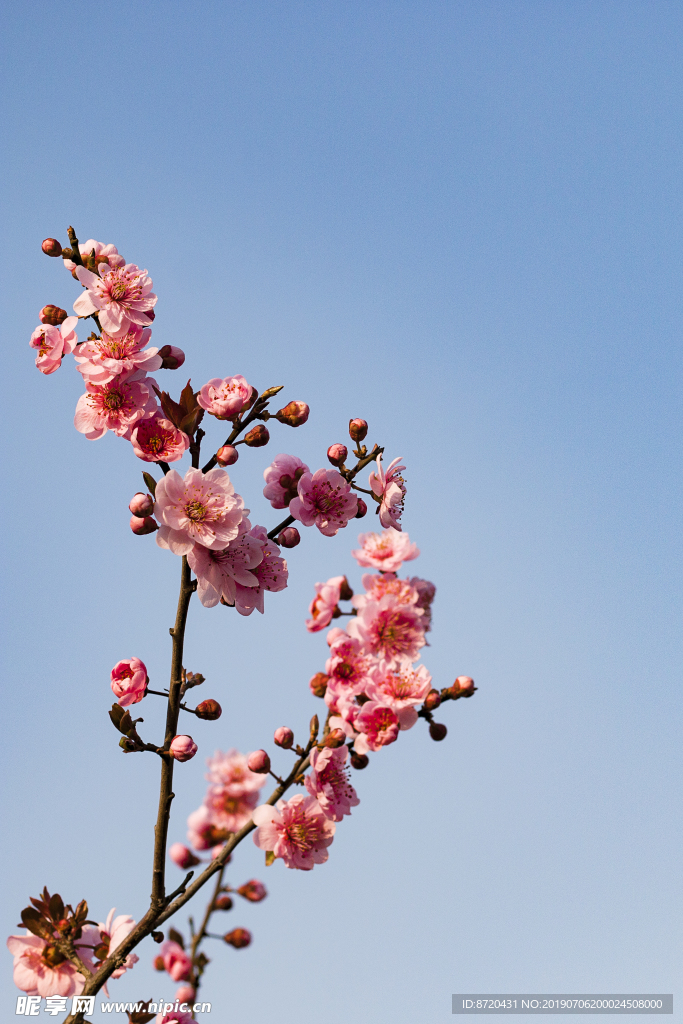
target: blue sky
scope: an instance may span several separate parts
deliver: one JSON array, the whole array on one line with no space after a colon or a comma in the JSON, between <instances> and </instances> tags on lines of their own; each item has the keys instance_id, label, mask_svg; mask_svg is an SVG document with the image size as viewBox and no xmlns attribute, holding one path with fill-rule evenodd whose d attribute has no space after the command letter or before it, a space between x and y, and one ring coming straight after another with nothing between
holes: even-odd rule
<instances>
[{"instance_id":1,"label":"blue sky","mask_svg":"<svg viewBox=\"0 0 683 1024\"><path fill-rule=\"evenodd\" d=\"M353 415L367 418L374 439L409 466L405 527L423 553L409 568L438 586L431 648L423 658L440 686L462 673L474 675L479 693L443 711L449 738L436 745L417 727L355 777L362 803L338 830L328 864L307 874L268 868L250 842L235 856L233 882L261 876L271 891L265 903L225 914L225 927L247 926L256 938L248 951L215 947L205 989L220 1020L295 1022L305 1018L434 1024L448 1018L455 991L680 992L680 641L681 5L661 2L249 2L77 4L69 1L5 7L3 222L4 594L4 925L14 931L20 909L45 883L74 903L85 895L99 921L112 906L139 917L148 897L157 764L121 754L108 718L108 673L116 660L136 653L164 683L179 569L177 559L128 531L126 505L140 485L140 464L121 440L88 442L71 427L81 381L71 366L46 379L36 372L27 340L46 301L69 307L79 289L38 247L45 236L98 237L150 271L159 299L153 342L181 345L189 357L175 384L240 373L261 389L277 383L312 407L306 427L275 432L269 448L244 454L231 474L257 523L278 521L261 494L263 468L278 451L290 451L318 467ZM315 582L343 572L358 586L353 525L332 540L308 533L290 558L289 591L269 598L264 618L191 607L186 661L226 709L220 722L193 725L201 755L179 769L171 838L183 839L185 818L203 797L202 758L215 748L267 746L278 724L300 731L317 706L305 684L325 659L324 639L306 635L302 622ZM149 940L133 973L111 985L120 999L173 993L173 984L152 971ZM1 998L13 1010L15 994L7 956ZM161 711L148 698L144 725L161 730Z\"/></svg>"}]
</instances>

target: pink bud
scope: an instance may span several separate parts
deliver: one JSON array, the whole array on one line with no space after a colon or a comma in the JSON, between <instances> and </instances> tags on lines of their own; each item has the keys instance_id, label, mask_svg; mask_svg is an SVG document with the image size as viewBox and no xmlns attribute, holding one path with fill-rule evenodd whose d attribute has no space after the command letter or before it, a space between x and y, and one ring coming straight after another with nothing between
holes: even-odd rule
<instances>
[{"instance_id":1,"label":"pink bud","mask_svg":"<svg viewBox=\"0 0 683 1024\"><path fill-rule=\"evenodd\" d=\"M336 748L340 747L345 743L346 737L344 731L340 728L336 728L331 730L323 742L323 746L327 748Z\"/></svg>"},{"instance_id":2,"label":"pink bud","mask_svg":"<svg viewBox=\"0 0 683 1024\"><path fill-rule=\"evenodd\" d=\"M279 746L285 749L292 748L294 737L292 730L287 727L280 727L275 730L274 737L274 742Z\"/></svg>"},{"instance_id":3,"label":"pink bud","mask_svg":"<svg viewBox=\"0 0 683 1024\"><path fill-rule=\"evenodd\" d=\"M358 498L358 505L357 512L354 518L363 518L367 513L367 505L362 498Z\"/></svg>"},{"instance_id":4,"label":"pink bud","mask_svg":"<svg viewBox=\"0 0 683 1024\"><path fill-rule=\"evenodd\" d=\"M169 856L174 863L181 869L187 869L201 862L187 847L180 843L174 843L169 850Z\"/></svg>"},{"instance_id":5,"label":"pink bud","mask_svg":"<svg viewBox=\"0 0 683 1024\"><path fill-rule=\"evenodd\" d=\"M328 448L327 453L327 458L332 465L339 467L343 465L348 455L348 450L346 446L340 443L335 443Z\"/></svg>"},{"instance_id":6,"label":"pink bud","mask_svg":"<svg viewBox=\"0 0 683 1024\"><path fill-rule=\"evenodd\" d=\"M175 1001L181 1005L184 1003L192 1003L195 997L195 989L189 985L182 985L177 990L175 996Z\"/></svg>"},{"instance_id":7,"label":"pink bud","mask_svg":"<svg viewBox=\"0 0 683 1024\"><path fill-rule=\"evenodd\" d=\"M463 697L471 697L476 689L474 681L471 677L463 676L458 676L455 681L452 688L453 692L459 692L459 695Z\"/></svg>"},{"instance_id":8,"label":"pink bud","mask_svg":"<svg viewBox=\"0 0 683 1024\"><path fill-rule=\"evenodd\" d=\"M326 692L329 676L321 672L317 672L311 679L309 683L309 687L313 695L317 697L324 697Z\"/></svg>"},{"instance_id":9,"label":"pink bud","mask_svg":"<svg viewBox=\"0 0 683 1024\"><path fill-rule=\"evenodd\" d=\"M223 936L225 942L232 945L236 949L247 947L251 942L251 934L247 929L241 928L237 928Z\"/></svg>"},{"instance_id":10,"label":"pink bud","mask_svg":"<svg viewBox=\"0 0 683 1024\"><path fill-rule=\"evenodd\" d=\"M143 518L149 516L154 507L154 499L148 494L141 492L137 492L129 504L129 509L133 516Z\"/></svg>"},{"instance_id":11,"label":"pink bud","mask_svg":"<svg viewBox=\"0 0 683 1024\"><path fill-rule=\"evenodd\" d=\"M265 886L258 880L253 879L240 886L237 890L238 894L251 902L259 902L267 896L267 891Z\"/></svg>"},{"instance_id":12,"label":"pink bud","mask_svg":"<svg viewBox=\"0 0 683 1024\"><path fill-rule=\"evenodd\" d=\"M305 403L301 401L291 401L284 407L277 412L275 416L280 422L285 423L293 427L297 427L303 424L307 421L309 414L309 406Z\"/></svg>"},{"instance_id":13,"label":"pink bud","mask_svg":"<svg viewBox=\"0 0 683 1024\"><path fill-rule=\"evenodd\" d=\"M233 906L233 900L228 894L224 894L219 896L218 896L214 902L214 906L216 910L229 911Z\"/></svg>"},{"instance_id":14,"label":"pink bud","mask_svg":"<svg viewBox=\"0 0 683 1024\"><path fill-rule=\"evenodd\" d=\"M187 761L194 757L198 749L196 744L189 735L176 735L171 742L169 751L172 757L181 762Z\"/></svg>"},{"instance_id":15,"label":"pink bud","mask_svg":"<svg viewBox=\"0 0 683 1024\"><path fill-rule=\"evenodd\" d=\"M366 421L359 418L349 420L349 434L352 440L358 443L362 441L366 437L368 430L368 425Z\"/></svg>"},{"instance_id":16,"label":"pink bud","mask_svg":"<svg viewBox=\"0 0 683 1024\"><path fill-rule=\"evenodd\" d=\"M260 774L265 774L269 772L270 768L270 759L266 751L261 749L251 753L248 757L247 762L248 768L253 772Z\"/></svg>"},{"instance_id":17,"label":"pink bud","mask_svg":"<svg viewBox=\"0 0 683 1024\"><path fill-rule=\"evenodd\" d=\"M429 727L429 731L431 738L435 741L441 741L447 736L447 727L443 724L432 722Z\"/></svg>"},{"instance_id":18,"label":"pink bud","mask_svg":"<svg viewBox=\"0 0 683 1024\"><path fill-rule=\"evenodd\" d=\"M213 699L207 699L198 704L195 710L197 717L204 720L214 721L221 717L222 709L219 703Z\"/></svg>"},{"instance_id":19,"label":"pink bud","mask_svg":"<svg viewBox=\"0 0 683 1024\"><path fill-rule=\"evenodd\" d=\"M185 361L185 354L182 349L174 346L164 345L159 351L162 361L161 368L176 369L183 365ZM148 311L146 315L151 316L152 311Z\"/></svg>"},{"instance_id":20,"label":"pink bud","mask_svg":"<svg viewBox=\"0 0 683 1024\"><path fill-rule=\"evenodd\" d=\"M277 542L281 547L288 548L292 548L298 545L301 539L298 529L291 527L287 527L278 535Z\"/></svg>"},{"instance_id":21,"label":"pink bud","mask_svg":"<svg viewBox=\"0 0 683 1024\"><path fill-rule=\"evenodd\" d=\"M130 520L130 527L133 533L137 535L145 535L154 532L158 529L158 525L152 517L148 516L143 518L133 515Z\"/></svg>"},{"instance_id":22,"label":"pink bud","mask_svg":"<svg viewBox=\"0 0 683 1024\"><path fill-rule=\"evenodd\" d=\"M239 453L236 448L231 445L225 445L220 448L216 454L216 460L219 466L223 467L235 464L239 457Z\"/></svg>"},{"instance_id":23,"label":"pink bud","mask_svg":"<svg viewBox=\"0 0 683 1024\"><path fill-rule=\"evenodd\" d=\"M55 305L48 304L41 309L39 316L41 323L55 326L59 326L67 319L68 315L66 311Z\"/></svg>"},{"instance_id":24,"label":"pink bud","mask_svg":"<svg viewBox=\"0 0 683 1024\"><path fill-rule=\"evenodd\" d=\"M58 240L51 238L46 238L42 243L42 251L47 255L51 257L60 257L62 254L62 247Z\"/></svg>"},{"instance_id":25,"label":"pink bud","mask_svg":"<svg viewBox=\"0 0 683 1024\"><path fill-rule=\"evenodd\" d=\"M350 762L353 768L357 770L361 770L367 767L369 763L369 759L367 755L363 754L359 754L353 751L350 758Z\"/></svg>"},{"instance_id":26,"label":"pink bud","mask_svg":"<svg viewBox=\"0 0 683 1024\"><path fill-rule=\"evenodd\" d=\"M252 428L245 436L244 441L249 447L260 447L266 445L270 438L267 428L263 425L260 424Z\"/></svg>"},{"instance_id":27,"label":"pink bud","mask_svg":"<svg viewBox=\"0 0 683 1024\"><path fill-rule=\"evenodd\" d=\"M441 696L438 690L433 689L428 692L423 705L425 710L431 712L440 706L441 700Z\"/></svg>"}]
</instances>

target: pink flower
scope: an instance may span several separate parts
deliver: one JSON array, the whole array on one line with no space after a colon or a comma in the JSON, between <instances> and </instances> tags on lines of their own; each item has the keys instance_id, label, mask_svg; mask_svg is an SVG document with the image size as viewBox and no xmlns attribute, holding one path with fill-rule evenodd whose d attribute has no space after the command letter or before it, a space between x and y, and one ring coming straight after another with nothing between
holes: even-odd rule
<instances>
[{"instance_id":1,"label":"pink flower","mask_svg":"<svg viewBox=\"0 0 683 1024\"><path fill-rule=\"evenodd\" d=\"M260 774L268 774L270 770L270 760L269 756L265 750L260 749L248 755L247 762L250 771Z\"/></svg>"},{"instance_id":2,"label":"pink flower","mask_svg":"<svg viewBox=\"0 0 683 1024\"><path fill-rule=\"evenodd\" d=\"M170 421L165 418L161 413L157 412L154 416L140 421L132 431L130 439L137 457L147 462L164 461L168 463L179 460L189 448L190 442L188 435L181 431Z\"/></svg>"},{"instance_id":3,"label":"pink flower","mask_svg":"<svg viewBox=\"0 0 683 1024\"><path fill-rule=\"evenodd\" d=\"M387 594L378 601L369 601L349 624L348 630L350 635L358 639L362 644L364 650L386 663L407 658L414 661L419 655L419 650L425 644L424 631L422 623L422 610L413 605L399 604L393 595Z\"/></svg>"},{"instance_id":4,"label":"pink flower","mask_svg":"<svg viewBox=\"0 0 683 1024\"><path fill-rule=\"evenodd\" d=\"M192 828L193 835L187 835L195 849L204 849L216 844L218 840L199 846L194 839L210 832L210 828L237 832L248 822L259 797L259 791L266 782L266 777L249 771L246 756L233 749L225 753L216 751L213 757L207 760L209 771L206 777L210 783L204 802L205 810L196 811L188 820L188 826Z\"/></svg>"},{"instance_id":5,"label":"pink flower","mask_svg":"<svg viewBox=\"0 0 683 1024\"><path fill-rule=\"evenodd\" d=\"M181 1005L190 1003L194 1000L195 994L195 989L190 985L185 984L180 986L177 990L175 996L176 1002L180 1003Z\"/></svg>"},{"instance_id":6,"label":"pink flower","mask_svg":"<svg viewBox=\"0 0 683 1024\"><path fill-rule=\"evenodd\" d=\"M341 588L345 579L344 575L330 578L326 583L315 583L316 595L308 608L311 618L306 621L306 629L310 632L316 632L322 630L331 622L334 611L340 599Z\"/></svg>"},{"instance_id":7,"label":"pink flower","mask_svg":"<svg viewBox=\"0 0 683 1024\"><path fill-rule=\"evenodd\" d=\"M124 335L130 330L132 323L146 327L153 321L147 314L156 305L157 297L152 291L152 281L145 270L141 270L137 265L113 266L105 262L98 267L99 276L81 266L75 270L80 283L87 289L75 301L73 307L79 317L86 317L97 312L102 329L114 337Z\"/></svg>"},{"instance_id":8,"label":"pink flower","mask_svg":"<svg viewBox=\"0 0 683 1024\"><path fill-rule=\"evenodd\" d=\"M185 846L177 841L170 847L168 852L170 858L179 868L184 869L194 866L199 863L199 859Z\"/></svg>"},{"instance_id":9,"label":"pink flower","mask_svg":"<svg viewBox=\"0 0 683 1024\"><path fill-rule=\"evenodd\" d=\"M405 484L400 472L406 468L400 464L401 458L393 460L385 471L382 465L382 456L378 455L376 462L377 470L370 472L369 481L370 487L374 494L381 499L379 514L380 521L383 527L388 528L392 527L398 531L402 529L399 521L402 514L406 489Z\"/></svg>"},{"instance_id":10,"label":"pink flower","mask_svg":"<svg viewBox=\"0 0 683 1024\"><path fill-rule=\"evenodd\" d=\"M259 581L253 570L263 561L263 543L250 532L250 521L243 518L239 526L237 535L222 552L213 550L196 543L188 555L188 561L198 580L198 595L202 604L206 607L214 607L222 598L228 605L234 605L236 601L236 588L238 583L243 588L257 589Z\"/></svg>"},{"instance_id":11,"label":"pink flower","mask_svg":"<svg viewBox=\"0 0 683 1024\"><path fill-rule=\"evenodd\" d=\"M202 387L197 397L198 404L210 414L221 420L230 419L239 414L251 398L252 388L242 376L222 378L214 378Z\"/></svg>"},{"instance_id":12,"label":"pink flower","mask_svg":"<svg viewBox=\"0 0 683 1024\"><path fill-rule=\"evenodd\" d=\"M306 526L316 525L324 536L333 536L355 516L358 508L356 495L352 492L350 484L334 469L320 469L315 474L303 473L298 484L298 496L290 501L289 508L291 515Z\"/></svg>"},{"instance_id":13,"label":"pink flower","mask_svg":"<svg viewBox=\"0 0 683 1024\"><path fill-rule=\"evenodd\" d=\"M276 858L282 858L288 868L311 870L315 864L324 863L328 858L327 847L332 843L336 826L324 814L318 802L314 797L297 794L288 801L278 801L275 807L268 805L261 805L254 810L253 819L257 827L254 833L254 843L261 849L273 852Z\"/></svg>"},{"instance_id":14,"label":"pink flower","mask_svg":"<svg viewBox=\"0 0 683 1024\"><path fill-rule=\"evenodd\" d=\"M423 703L431 688L432 677L424 665L413 667L409 660L397 662L378 673L366 689L366 694L371 700L392 708L398 716L401 729L411 728L417 720L416 705Z\"/></svg>"},{"instance_id":15,"label":"pink flower","mask_svg":"<svg viewBox=\"0 0 683 1024\"><path fill-rule=\"evenodd\" d=\"M426 634L431 628L432 613L431 606L435 596L436 588L434 584L429 581L414 577L407 581L418 593L417 607L423 609L423 625Z\"/></svg>"},{"instance_id":16,"label":"pink flower","mask_svg":"<svg viewBox=\"0 0 683 1024\"><path fill-rule=\"evenodd\" d=\"M100 943L107 947L107 956L114 952L133 929L136 923L130 915L119 915L114 919L115 907L109 912L106 922L98 924L100 936ZM116 969L111 976L118 979L128 970L132 968L139 958L136 954L130 952L122 966Z\"/></svg>"},{"instance_id":17,"label":"pink flower","mask_svg":"<svg viewBox=\"0 0 683 1024\"><path fill-rule=\"evenodd\" d=\"M354 746L357 753L366 754L368 750L377 751L383 746L393 743L398 737L400 726L397 714L391 708L373 701L368 701L363 706L356 720L356 727L362 735L355 739Z\"/></svg>"},{"instance_id":18,"label":"pink flower","mask_svg":"<svg viewBox=\"0 0 683 1024\"><path fill-rule=\"evenodd\" d=\"M159 954L163 960L165 969L176 982L187 980L191 976L192 970L192 962L190 958L179 944L171 940L167 940L161 946Z\"/></svg>"},{"instance_id":19,"label":"pink flower","mask_svg":"<svg viewBox=\"0 0 683 1024\"><path fill-rule=\"evenodd\" d=\"M141 369L146 373L162 367L162 359L156 348L144 349L151 336L151 330L132 325L126 334L119 337L112 337L103 330L101 338L93 338L79 345L75 353L76 366L86 382L99 385L106 384L122 374L129 374Z\"/></svg>"},{"instance_id":20,"label":"pink flower","mask_svg":"<svg viewBox=\"0 0 683 1024\"><path fill-rule=\"evenodd\" d=\"M279 509L287 507L292 499L296 497L299 479L306 473L310 472L308 466L295 456L280 453L263 473L266 484L263 493L274 508Z\"/></svg>"},{"instance_id":21,"label":"pink flower","mask_svg":"<svg viewBox=\"0 0 683 1024\"><path fill-rule=\"evenodd\" d=\"M90 239L83 243L79 243L79 250L81 254L90 256L94 248L96 259L100 257L99 262L107 261L111 266L121 266L125 265L125 260L119 255L116 247L112 244L104 244L92 239ZM77 265L70 259L66 258L63 261L66 268L70 271L74 271Z\"/></svg>"},{"instance_id":22,"label":"pink flower","mask_svg":"<svg viewBox=\"0 0 683 1024\"><path fill-rule=\"evenodd\" d=\"M134 657L129 659L118 662L111 671L111 688L118 700L119 705L123 707L138 703L142 700L145 695L148 680L146 666L139 658Z\"/></svg>"},{"instance_id":23,"label":"pink flower","mask_svg":"<svg viewBox=\"0 0 683 1024\"><path fill-rule=\"evenodd\" d=\"M360 566L374 568L384 572L397 572L404 561L412 560L420 554L416 544L410 542L407 534L390 529L380 534L368 533L359 535L359 541L361 548L351 552Z\"/></svg>"},{"instance_id":24,"label":"pink flower","mask_svg":"<svg viewBox=\"0 0 683 1024\"><path fill-rule=\"evenodd\" d=\"M157 383L151 378L145 378L143 371L137 371L131 375L123 375L104 385L86 384L86 392L78 400L74 422L75 428L90 440L100 439L110 428L119 436L130 436L130 431L138 421L155 413L158 408L153 388Z\"/></svg>"},{"instance_id":25,"label":"pink flower","mask_svg":"<svg viewBox=\"0 0 683 1024\"><path fill-rule=\"evenodd\" d=\"M174 759L182 763L192 759L195 755L198 749L197 745L189 735L176 735L173 739L170 744L169 752Z\"/></svg>"},{"instance_id":26,"label":"pink flower","mask_svg":"<svg viewBox=\"0 0 683 1024\"><path fill-rule=\"evenodd\" d=\"M199 808L190 814L187 820L188 829L187 836L189 842L196 849L201 851L219 847L228 839L228 833L238 829L230 829L225 826L218 824L209 807L204 804ZM250 807L244 809L246 813L244 823L250 819L251 811L258 801L257 796L252 802ZM238 803L237 797L234 803Z\"/></svg>"},{"instance_id":27,"label":"pink flower","mask_svg":"<svg viewBox=\"0 0 683 1024\"><path fill-rule=\"evenodd\" d=\"M280 551L277 545L268 538L266 528L258 525L249 530L251 537L257 540L261 547L262 559L254 569L253 574L257 580L257 587L245 587L237 580L235 590L235 606L240 615L249 616L255 609L264 614L264 591L279 592L287 587L288 571L286 560L280 556Z\"/></svg>"},{"instance_id":28,"label":"pink flower","mask_svg":"<svg viewBox=\"0 0 683 1024\"><path fill-rule=\"evenodd\" d=\"M7 946L14 959L14 983L21 990L31 995L38 995L45 997L54 995L67 996L81 994L85 983L85 977L76 971L75 967L66 960L60 962L57 950L43 939L27 932L25 936L13 935L8 938ZM81 958L87 967L94 969L90 949L80 949L81 944L96 945L99 939L97 929L91 926L85 926L80 940L76 942Z\"/></svg>"},{"instance_id":29,"label":"pink flower","mask_svg":"<svg viewBox=\"0 0 683 1024\"><path fill-rule=\"evenodd\" d=\"M54 372L60 367L63 355L71 353L76 345L78 340L74 328L78 319L74 317L68 317L59 328L45 324L39 325L33 332L29 343L31 347L39 351L34 364L42 373L48 375Z\"/></svg>"},{"instance_id":30,"label":"pink flower","mask_svg":"<svg viewBox=\"0 0 683 1024\"><path fill-rule=\"evenodd\" d=\"M311 757L311 773L305 777L305 785L310 795L316 798L324 814L333 821L341 821L344 815L350 815L352 807L357 806L360 802L355 790L349 781L348 770L345 766L348 754L346 746L333 749L313 750Z\"/></svg>"},{"instance_id":31,"label":"pink flower","mask_svg":"<svg viewBox=\"0 0 683 1024\"><path fill-rule=\"evenodd\" d=\"M214 468L204 475L199 469L189 468L183 480L175 470L171 470L156 486L155 515L162 525L157 535L157 543L178 555L189 555L195 542L213 550L221 550L237 537L240 523L247 513L242 498L235 493L229 475L221 468Z\"/></svg>"},{"instance_id":32,"label":"pink flower","mask_svg":"<svg viewBox=\"0 0 683 1024\"><path fill-rule=\"evenodd\" d=\"M394 573L383 573L379 574L364 574L362 578L363 585L366 591L365 595L355 595L352 599L352 604L357 610L361 610L370 601L378 601L385 595L392 595L398 604L418 604L419 598L419 592L407 581L398 579Z\"/></svg>"},{"instance_id":33,"label":"pink flower","mask_svg":"<svg viewBox=\"0 0 683 1024\"><path fill-rule=\"evenodd\" d=\"M154 1020L153 1024L197 1024L192 1012L179 1009L163 1013L159 1012ZM181 1003L181 1005L186 1005L185 1001L181 1001L178 994L186 988L184 987L176 992L176 1001ZM188 1003L194 996L194 990L192 990L192 995L187 1001Z\"/></svg>"},{"instance_id":34,"label":"pink flower","mask_svg":"<svg viewBox=\"0 0 683 1024\"><path fill-rule=\"evenodd\" d=\"M363 692L371 680L376 666L376 660L365 651L360 640L343 632L332 644L330 650L330 656L325 665L325 672L329 676L325 698L327 705L331 707L341 698L346 699Z\"/></svg>"}]
</instances>

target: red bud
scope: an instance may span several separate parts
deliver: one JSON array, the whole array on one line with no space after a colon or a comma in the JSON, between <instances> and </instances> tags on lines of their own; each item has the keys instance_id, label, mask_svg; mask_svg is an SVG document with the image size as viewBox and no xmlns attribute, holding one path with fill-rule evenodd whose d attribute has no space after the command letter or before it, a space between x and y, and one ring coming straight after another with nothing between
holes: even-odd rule
<instances>
[{"instance_id":1,"label":"red bud","mask_svg":"<svg viewBox=\"0 0 683 1024\"><path fill-rule=\"evenodd\" d=\"M447 727L442 724L432 722L429 727L429 731L431 738L435 741L441 741L447 736Z\"/></svg>"},{"instance_id":2,"label":"red bud","mask_svg":"<svg viewBox=\"0 0 683 1024\"><path fill-rule=\"evenodd\" d=\"M216 910L229 911L233 906L233 900L229 895L225 894L217 897L214 903L214 907Z\"/></svg>"},{"instance_id":3,"label":"red bud","mask_svg":"<svg viewBox=\"0 0 683 1024\"><path fill-rule=\"evenodd\" d=\"M158 529L158 525L154 519L150 516L140 517L133 515L130 520L130 527L133 533L140 536L149 534L154 532Z\"/></svg>"},{"instance_id":4,"label":"red bud","mask_svg":"<svg viewBox=\"0 0 683 1024\"><path fill-rule=\"evenodd\" d=\"M355 518L363 518L367 513L367 505L362 498L358 498L358 508L356 513Z\"/></svg>"},{"instance_id":5,"label":"red bud","mask_svg":"<svg viewBox=\"0 0 683 1024\"><path fill-rule=\"evenodd\" d=\"M288 527L281 531L277 538L277 542L281 547L288 548L292 548L298 545L301 539L298 529L292 527Z\"/></svg>"},{"instance_id":6,"label":"red bud","mask_svg":"<svg viewBox=\"0 0 683 1024\"><path fill-rule=\"evenodd\" d=\"M366 437L368 430L368 425L366 421L359 418L349 420L349 435L353 441L359 443Z\"/></svg>"},{"instance_id":7,"label":"red bud","mask_svg":"<svg viewBox=\"0 0 683 1024\"><path fill-rule=\"evenodd\" d=\"M348 450L346 446L340 443L335 443L328 448L327 453L327 458L332 465L339 467L343 465L348 455Z\"/></svg>"},{"instance_id":8,"label":"red bud","mask_svg":"<svg viewBox=\"0 0 683 1024\"><path fill-rule=\"evenodd\" d=\"M441 700L441 696L438 690L433 689L428 692L423 705L425 710L431 712L440 706Z\"/></svg>"},{"instance_id":9,"label":"red bud","mask_svg":"<svg viewBox=\"0 0 683 1024\"><path fill-rule=\"evenodd\" d=\"M216 460L219 466L224 467L235 464L239 457L239 453L236 448L230 445L225 445L220 448L216 454Z\"/></svg>"},{"instance_id":10,"label":"red bud","mask_svg":"<svg viewBox=\"0 0 683 1024\"><path fill-rule=\"evenodd\" d=\"M62 254L62 247L58 240L51 238L46 238L42 243L42 251L47 255L51 257L60 257Z\"/></svg>"},{"instance_id":11,"label":"red bud","mask_svg":"<svg viewBox=\"0 0 683 1024\"><path fill-rule=\"evenodd\" d=\"M55 305L46 305L41 311L39 316L41 323L55 326L59 326L66 320L68 315L66 311Z\"/></svg>"},{"instance_id":12,"label":"red bud","mask_svg":"<svg viewBox=\"0 0 683 1024\"><path fill-rule=\"evenodd\" d=\"M196 715L201 719L212 721L221 717L222 709L219 703L213 699L206 699L199 704L195 710Z\"/></svg>"},{"instance_id":13,"label":"red bud","mask_svg":"<svg viewBox=\"0 0 683 1024\"><path fill-rule=\"evenodd\" d=\"M263 425L259 424L252 428L246 435L243 441L250 447L260 447L266 445L270 438L267 428Z\"/></svg>"},{"instance_id":14,"label":"red bud","mask_svg":"<svg viewBox=\"0 0 683 1024\"><path fill-rule=\"evenodd\" d=\"M251 934L247 929L241 928L237 928L224 935L224 941L237 949L243 948L249 945L252 939Z\"/></svg>"},{"instance_id":15,"label":"red bud","mask_svg":"<svg viewBox=\"0 0 683 1024\"><path fill-rule=\"evenodd\" d=\"M314 696L323 698L326 692L329 676L324 673L320 672L313 676L309 683L309 687Z\"/></svg>"},{"instance_id":16,"label":"red bud","mask_svg":"<svg viewBox=\"0 0 683 1024\"><path fill-rule=\"evenodd\" d=\"M250 754L247 759L247 765L250 771L260 774L267 774L270 770L270 759L266 751L261 749Z\"/></svg>"},{"instance_id":17,"label":"red bud","mask_svg":"<svg viewBox=\"0 0 683 1024\"><path fill-rule=\"evenodd\" d=\"M284 407L277 412L275 416L280 422L285 423L293 427L297 427L303 424L307 421L309 414L309 407L306 403L299 401L291 401Z\"/></svg>"},{"instance_id":18,"label":"red bud","mask_svg":"<svg viewBox=\"0 0 683 1024\"><path fill-rule=\"evenodd\" d=\"M364 754L359 754L353 751L350 758L350 762L353 768L357 770L363 770L368 766L369 762L368 756Z\"/></svg>"}]
</instances>

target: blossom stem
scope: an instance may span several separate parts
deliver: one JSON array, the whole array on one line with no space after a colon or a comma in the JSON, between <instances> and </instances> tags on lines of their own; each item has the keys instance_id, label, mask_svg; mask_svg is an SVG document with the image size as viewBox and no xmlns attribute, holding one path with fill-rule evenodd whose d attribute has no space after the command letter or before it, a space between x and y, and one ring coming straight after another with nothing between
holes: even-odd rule
<instances>
[{"instance_id":1,"label":"blossom stem","mask_svg":"<svg viewBox=\"0 0 683 1024\"><path fill-rule=\"evenodd\" d=\"M195 962L200 945L204 937L208 935L207 929L211 917L215 909L215 902L221 890L224 872L226 864L223 864L218 874L212 896L207 905L204 916L199 929L197 933L193 935L190 954L193 965L193 986L195 990L194 1000L195 1000L200 986L203 967L197 967Z\"/></svg>"},{"instance_id":2,"label":"blossom stem","mask_svg":"<svg viewBox=\"0 0 683 1024\"><path fill-rule=\"evenodd\" d=\"M277 535L282 530L291 524L296 521L294 517L290 515L284 520L270 531L267 535L269 539L274 540Z\"/></svg>"}]
</instances>

